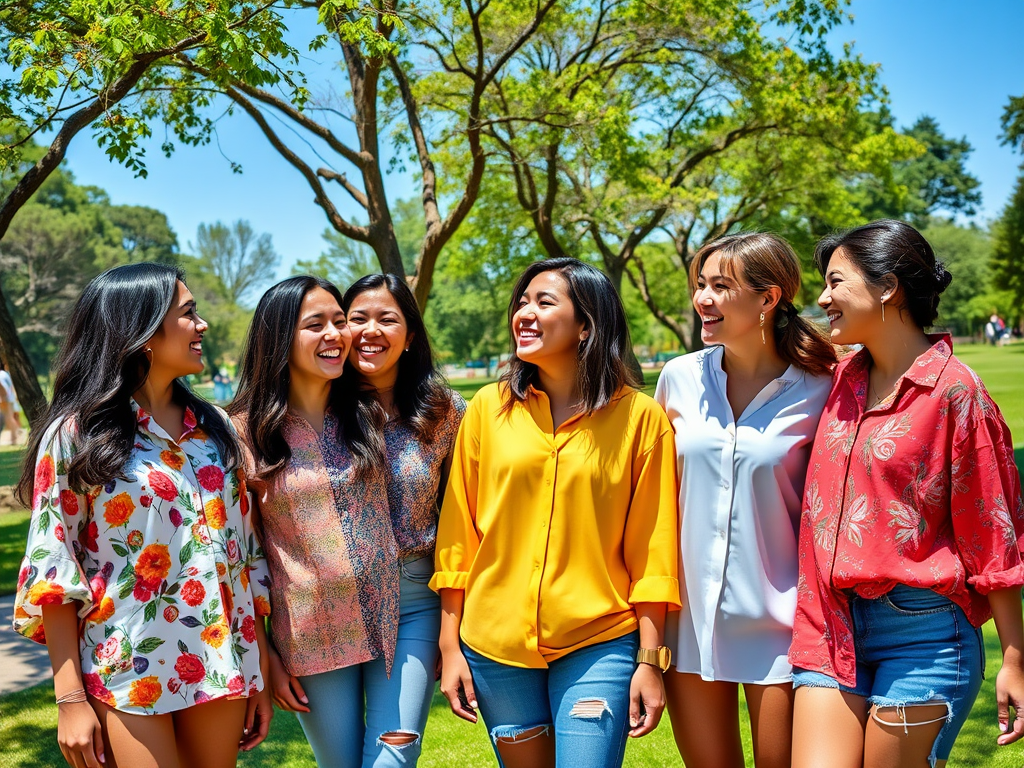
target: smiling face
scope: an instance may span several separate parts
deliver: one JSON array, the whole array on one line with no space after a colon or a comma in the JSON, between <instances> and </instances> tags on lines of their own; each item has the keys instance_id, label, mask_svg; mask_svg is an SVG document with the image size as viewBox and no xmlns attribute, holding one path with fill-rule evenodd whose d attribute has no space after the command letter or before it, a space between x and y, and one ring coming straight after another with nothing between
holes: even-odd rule
<instances>
[{"instance_id":1,"label":"smiling face","mask_svg":"<svg viewBox=\"0 0 1024 768\"><path fill-rule=\"evenodd\" d=\"M394 386L398 373L398 364L403 353L413 340L405 317L396 300L385 286L365 291L354 297L349 307L348 320L352 335L351 363L364 379L380 391Z\"/></svg>"},{"instance_id":2,"label":"smiling face","mask_svg":"<svg viewBox=\"0 0 1024 768\"><path fill-rule=\"evenodd\" d=\"M831 340L836 345L864 344L868 338L873 338L884 329L881 312L881 303L884 298L894 313L896 309L891 302L891 292L868 283L863 273L847 255L842 248L838 248L830 257L825 277L825 287L818 299L819 305L825 310L829 321Z\"/></svg>"},{"instance_id":3,"label":"smiling face","mask_svg":"<svg viewBox=\"0 0 1024 768\"><path fill-rule=\"evenodd\" d=\"M589 335L584 323L576 318L576 311L568 293L568 283L562 275L550 269L532 278L520 300L512 319L512 331L516 344L516 355L522 360L536 365L540 368L554 371L558 367L574 364L577 358L580 342Z\"/></svg>"},{"instance_id":4,"label":"smiling face","mask_svg":"<svg viewBox=\"0 0 1024 768\"><path fill-rule=\"evenodd\" d=\"M306 378L332 380L341 376L351 342L351 335L346 323L345 315L335 297L323 288L315 287L303 297L288 360L291 379Z\"/></svg>"},{"instance_id":5,"label":"smiling face","mask_svg":"<svg viewBox=\"0 0 1024 768\"><path fill-rule=\"evenodd\" d=\"M209 325L198 316L195 299L183 282L178 281L171 307L158 330L145 346L151 350L151 376L162 378L176 378L192 374L201 373L204 368L202 357L202 337Z\"/></svg>"},{"instance_id":6,"label":"smiling face","mask_svg":"<svg viewBox=\"0 0 1024 768\"><path fill-rule=\"evenodd\" d=\"M760 316L766 307L765 296L750 289L733 270L724 267L717 253L712 253L706 260L701 268L693 298L693 306L702 320L701 337L704 344L722 344L727 346L737 340L760 334ZM766 317L765 326L770 329L771 318Z\"/></svg>"}]
</instances>

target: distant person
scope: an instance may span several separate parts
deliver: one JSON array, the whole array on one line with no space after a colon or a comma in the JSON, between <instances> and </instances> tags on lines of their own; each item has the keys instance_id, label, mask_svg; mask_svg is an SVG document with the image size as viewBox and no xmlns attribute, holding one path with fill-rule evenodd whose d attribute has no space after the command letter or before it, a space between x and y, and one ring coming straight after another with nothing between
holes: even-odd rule
<instances>
[{"instance_id":1,"label":"distant person","mask_svg":"<svg viewBox=\"0 0 1024 768\"><path fill-rule=\"evenodd\" d=\"M744 761L739 722L739 687L742 683L752 728L754 761L759 768L786 768L790 765L793 696L792 669L788 659L796 601L798 567L797 536L804 480L811 446L829 390L837 353L822 331L799 316L793 302L800 289L800 264L791 247L782 239L767 233L741 233L716 240L700 248L691 265L692 303L702 320L703 350L668 361L659 379L655 396L673 422L680 482L682 611L669 614L665 637L675 659L665 678L672 728L685 765L695 768L742 768Z\"/></svg>"},{"instance_id":2,"label":"distant person","mask_svg":"<svg viewBox=\"0 0 1024 768\"><path fill-rule=\"evenodd\" d=\"M0 359L0 436L5 427L11 432L11 445L17 445L20 441L20 419L21 407L18 401L13 382L4 362Z\"/></svg>"},{"instance_id":3,"label":"distant person","mask_svg":"<svg viewBox=\"0 0 1024 768\"><path fill-rule=\"evenodd\" d=\"M985 652L980 626L992 617L1004 652L995 685L1000 746L1024 736L1024 631L1020 592L1024 579L1024 505L1008 427L977 375L952 354L950 336L924 332L936 320L940 295L952 279L920 232L902 221L881 220L823 239L816 248L815 262L826 283L818 302L826 312L835 345L863 344L865 348L839 363L811 451L801 520L796 618L789 659L795 668L793 767L943 766L982 686Z\"/></svg>"},{"instance_id":4,"label":"distant person","mask_svg":"<svg viewBox=\"0 0 1024 768\"><path fill-rule=\"evenodd\" d=\"M233 394L232 389L232 380L226 367L220 367L213 377L214 391L214 400L220 403L226 403L231 400Z\"/></svg>"},{"instance_id":5,"label":"distant person","mask_svg":"<svg viewBox=\"0 0 1024 768\"><path fill-rule=\"evenodd\" d=\"M994 346L1001 343L1005 329L1005 323L998 315L992 314L984 330L986 341Z\"/></svg>"},{"instance_id":6,"label":"distant person","mask_svg":"<svg viewBox=\"0 0 1024 768\"><path fill-rule=\"evenodd\" d=\"M669 666L669 649L662 643L666 608L679 608L678 537L674 444L669 420L654 400L638 391L642 383L624 361L630 347L624 309L609 279L593 267L571 258L535 262L518 280L509 304L509 330L516 349L500 382L484 386L471 401L459 433L438 529L435 573L431 584L441 594L441 689L455 715L474 723L478 706L503 768L620 767L628 734L637 738L655 730L666 702L661 672Z\"/></svg>"}]
</instances>

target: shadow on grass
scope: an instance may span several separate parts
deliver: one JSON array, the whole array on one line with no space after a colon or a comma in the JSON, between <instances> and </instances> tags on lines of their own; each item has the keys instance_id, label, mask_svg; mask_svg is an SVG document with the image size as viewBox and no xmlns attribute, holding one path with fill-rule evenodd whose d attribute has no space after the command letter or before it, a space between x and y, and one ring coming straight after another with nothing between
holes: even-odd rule
<instances>
[{"instance_id":1,"label":"shadow on grass","mask_svg":"<svg viewBox=\"0 0 1024 768\"><path fill-rule=\"evenodd\" d=\"M60 766L66 764L56 741L56 711L52 682L47 682L22 691L6 695L0 699L0 722L3 726L0 730L0 766Z\"/></svg>"}]
</instances>

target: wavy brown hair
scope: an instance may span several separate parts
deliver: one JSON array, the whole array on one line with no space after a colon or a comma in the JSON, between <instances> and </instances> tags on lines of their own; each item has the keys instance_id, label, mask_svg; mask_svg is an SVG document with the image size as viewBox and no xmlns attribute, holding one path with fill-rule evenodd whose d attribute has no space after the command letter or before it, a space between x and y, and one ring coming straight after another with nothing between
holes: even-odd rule
<instances>
[{"instance_id":1,"label":"wavy brown hair","mask_svg":"<svg viewBox=\"0 0 1024 768\"><path fill-rule=\"evenodd\" d=\"M690 285L696 286L702 268L713 253L718 255L723 272L730 273L740 282L754 292L761 293L774 286L780 289L781 297L775 308L768 314L778 354L785 362L813 375L830 375L838 359L835 349L823 331L800 315L793 303L801 284L799 261L791 246L782 238L770 233L749 232L724 236L704 244L693 258L689 270Z\"/></svg>"}]
</instances>

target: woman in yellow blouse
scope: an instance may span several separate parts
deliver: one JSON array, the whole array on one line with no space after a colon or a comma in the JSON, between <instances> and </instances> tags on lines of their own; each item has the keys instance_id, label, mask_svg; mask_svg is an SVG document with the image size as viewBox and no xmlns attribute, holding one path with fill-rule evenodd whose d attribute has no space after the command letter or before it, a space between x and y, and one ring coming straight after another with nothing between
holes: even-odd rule
<instances>
[{"instance_id":1,"label":"woman in yellow blouse","mask_svg":"<svg viewBox=\"0 0 1024 768\"><path fill-rule=\"evenodd\" d=\"M614 768L621 765L627 736L640 737L656 728L666 700L660 670L669 664L661 636L667 607L679 607L674 445L670 423L654 401L636 390L640 383L624 362L630 341L622 306L609 280L597 270L572 258L533 263L517 282L508 311L514 353L501 382L483 388L471 402L457 438L452 470L438 529L434 586L442 598L442 690L456 715L475 722L478 702L501 766Z\"/></svg>"}]
</instances>

